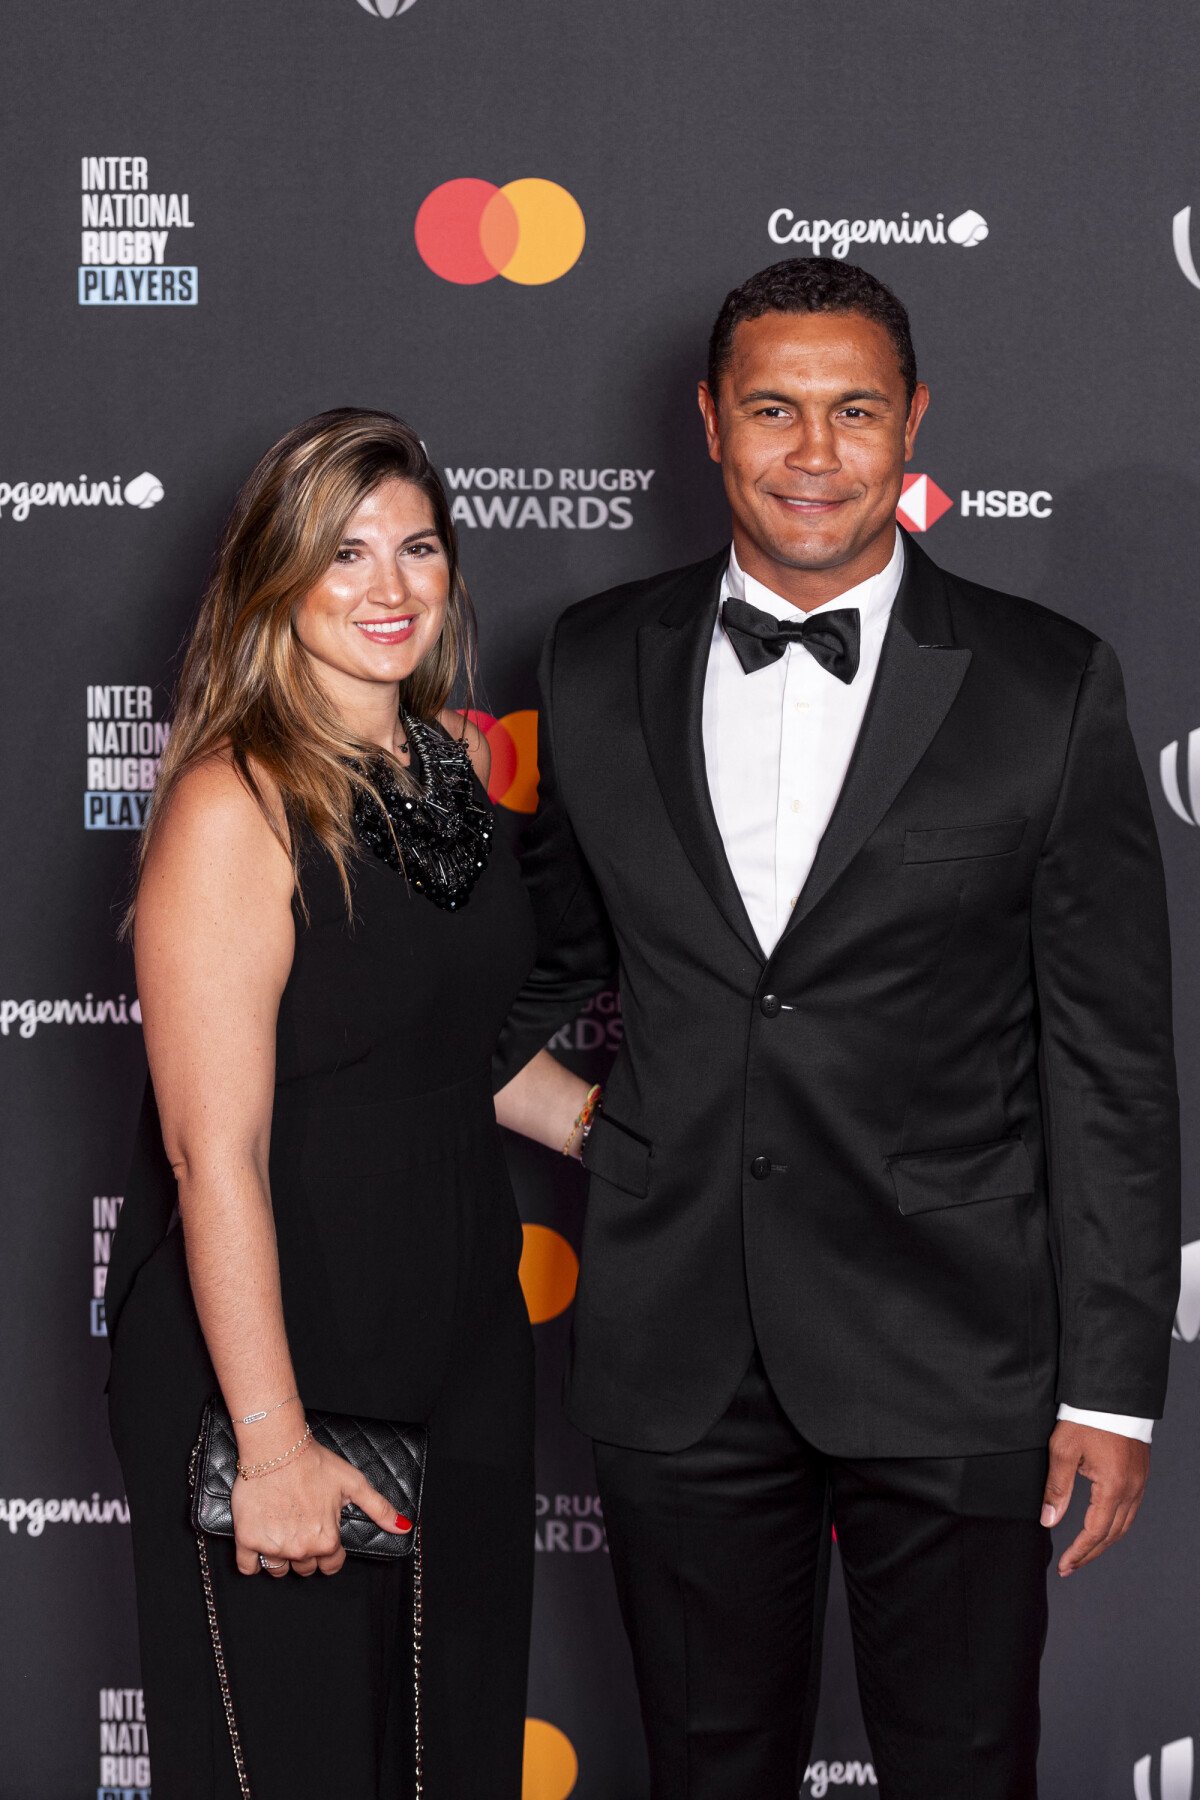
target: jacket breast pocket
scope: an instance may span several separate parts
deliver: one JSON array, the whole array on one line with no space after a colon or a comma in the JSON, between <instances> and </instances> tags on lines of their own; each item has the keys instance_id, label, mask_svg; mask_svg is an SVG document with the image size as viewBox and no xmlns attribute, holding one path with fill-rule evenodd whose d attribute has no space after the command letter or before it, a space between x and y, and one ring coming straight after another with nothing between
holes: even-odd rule
<instances>
[{"instance_id":1,"label":"jacket breast pocket","mask_svg":"<svg viewBox=\"0 0 1200 1800\"><path fill-rule=\"evenodd\" d=\"M1034 1193L1033 1171L1026 1145L1018 1138L986 1144L892 1156L886 1160L901 1214L908 1215Z\"/></svg>"},{"instance_id":2,"label":"jacket breast pocket","mask_svg":"<svg viewBox=\"0 0 1200 1800\"><path fill-rule=\"evenodd\" d=\"M637 1198L644 1198L648 1193L652 1147L647 1141L602 1111L597 1115L583 1148L582 1163L587 1172Z\"/></svg>"},{"instance_id":3,"label":"jacket breast pocket","mask_svg":"<svg viewBox=\"0 0 1200 1800\"><path fill-rule=\"evenodd\" d=\"M910 828L904 832L904 863L943 861L1001 856L1015 851L1021 843L1028 821L1022 816L979 824L932 828Z\"/></svg>"}]
</instances>

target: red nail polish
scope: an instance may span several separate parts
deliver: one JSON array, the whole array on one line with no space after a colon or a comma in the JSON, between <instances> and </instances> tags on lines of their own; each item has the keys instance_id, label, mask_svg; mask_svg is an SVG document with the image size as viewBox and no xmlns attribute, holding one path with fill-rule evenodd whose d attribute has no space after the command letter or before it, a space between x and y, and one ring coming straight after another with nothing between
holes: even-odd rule
<instances>
[{"instance_id":1,"label":"red nail polish","mask_svg":"<svg viewBox=\"0 0 1200 1800\"><path fill-rule=\"evenodd\" d=\"M397 1514L395 1518L395 1525L403 1532L407 1532L412 1530L412 1520L401 1514Z\"/></svg>"}]
</instances>

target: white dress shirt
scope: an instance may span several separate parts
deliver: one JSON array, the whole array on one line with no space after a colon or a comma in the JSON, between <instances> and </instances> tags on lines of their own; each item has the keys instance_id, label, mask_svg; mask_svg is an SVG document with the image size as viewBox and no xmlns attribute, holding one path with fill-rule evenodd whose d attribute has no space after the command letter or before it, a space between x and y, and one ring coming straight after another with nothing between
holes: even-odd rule
<instances>
[{"instance_id":1,"label":"white dress shirt","mask_svg":"<svg viewBox=\"0 0 1200 1800\"><path fill-rule=\"evenodd\" d=\"M854 607L860 614L860 661L852 683L837 680L799 643L789 644L779 659L747 676L717 615L708 659L703 700L703 743L710 794L727 859L765 957L773 953L810 870L842 788L877 673L883 641L904 570L903 539L898 531L893 554L885 569L806 615ZM732 548L720 599L734 596L779 620L795 619L798 608L743 571ZM1060 1405L1058 1417L1150 1442L1153 1421Z\"/></svg>"}]
</instances>

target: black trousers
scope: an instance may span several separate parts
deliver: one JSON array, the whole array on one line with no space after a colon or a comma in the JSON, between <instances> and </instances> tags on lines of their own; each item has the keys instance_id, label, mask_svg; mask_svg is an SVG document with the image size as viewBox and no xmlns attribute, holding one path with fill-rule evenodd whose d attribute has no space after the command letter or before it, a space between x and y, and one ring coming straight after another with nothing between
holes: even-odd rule
<instances>
[{"instance_id":1,"label":"black trousers","mask_svg":"<svg viewBox=\"0 0 1200 1800\"><path fill-rule=\"evenodd\" d=\"M1039 1727L1038 1676L1047 1623L1046 1577L1051 1539L1038 1522L1047 1463L1046 1449L970 1458L850 1461L825 1456L804 1440L783 1413L757 1354L728 1411L700 1442L680 1452L656 1453L596 1444L598 1480L622 1612L630 1636L651 1763L653 1800L794 1800L808 1758L815 1706L831 1518L843 1563L861 1701L882 1800L1035 1800Z\"/></svg>"}]
</instances>

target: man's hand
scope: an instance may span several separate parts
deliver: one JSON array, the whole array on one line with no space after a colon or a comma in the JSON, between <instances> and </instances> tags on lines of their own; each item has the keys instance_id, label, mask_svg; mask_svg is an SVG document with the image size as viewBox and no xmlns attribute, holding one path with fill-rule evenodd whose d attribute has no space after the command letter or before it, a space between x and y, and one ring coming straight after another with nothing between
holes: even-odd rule
<instances>
[{"instance_id":1,"label":"man's hand","mask_svg":"<svg viewBox=\"0 0 1200 1800\"><path fill-rule=\"evenodd\" d=\"M1126 1534L1139 1508L1149 1473L1150 1449L1144 1442L1101 1429L1068 1421L1059 1422L1049 1442L1049 1468L1041 1517L1042 1526L1053 1526L1066 1515L1078 1472L1093 1484L1082 1529L1057 1563L1059 1575L1064 1577L1096 1558Z\"/></svg>"}]
</instances>

